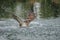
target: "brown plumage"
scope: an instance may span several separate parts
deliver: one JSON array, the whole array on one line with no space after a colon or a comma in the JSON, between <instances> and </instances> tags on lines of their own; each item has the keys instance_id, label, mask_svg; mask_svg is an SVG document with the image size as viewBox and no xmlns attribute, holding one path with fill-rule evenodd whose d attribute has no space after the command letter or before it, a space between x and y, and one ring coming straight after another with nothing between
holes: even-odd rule
<instances>
[{"instance_id":1,"label":"brown plumage","mask_svg":"<svg viewBox=\"0 0 60 40\"><path fill-rule=\"evenodd\" d=\"M35 17L36 17L34 13L29 13L25 21L23 21L20 19L18 19L20 18L15 15L13 15L13 18L18 21L20 27L25 23L26 26L28 26L31 21L35 19Z\"/></svg>"}]
</instances>

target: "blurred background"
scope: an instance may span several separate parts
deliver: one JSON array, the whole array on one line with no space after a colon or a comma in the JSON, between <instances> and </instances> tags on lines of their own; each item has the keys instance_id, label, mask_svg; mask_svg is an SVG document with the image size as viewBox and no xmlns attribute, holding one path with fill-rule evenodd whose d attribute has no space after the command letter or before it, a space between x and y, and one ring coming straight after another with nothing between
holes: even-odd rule
<instances>
[{"instance_id":1,"label":"blurred background","mask_svg":"<svg viewBox=\"0 0 60 40\"><path fill-rule=\"evenodd\" d=\"M33 12L36 14L37 18L49 18L54 17L55 18L60 16L60 0L0 0L0 18L12 18L12 14L17 14L15 15L19 16L23 18L26 18L28 13L32 11Z\"/></svg>"}]
</instances>

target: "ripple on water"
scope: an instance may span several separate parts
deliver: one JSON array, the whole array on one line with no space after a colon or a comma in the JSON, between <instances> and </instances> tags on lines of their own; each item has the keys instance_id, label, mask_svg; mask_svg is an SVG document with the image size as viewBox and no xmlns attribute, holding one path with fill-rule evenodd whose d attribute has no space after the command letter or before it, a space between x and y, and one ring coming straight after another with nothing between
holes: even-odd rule
<instances>
[{"instance_id":1,"label":"ripple on water","mask_svg":"<svg viewBox=\"0 0 60 40\"><path fill-rule=\"evenodd\" d=\"M36 23L34 25L32 24L30 25L30 27L26 27L26 28L25 27L19 28L18 23L16 23L15 21L14 22L12 20L11 21L9 19L8 24L7 21L6 22L5 21L2 24L0 23L0 40L60 40L60 27L59 26L52 26L52 25L43 25L40 27L39 23L36 24ZM4 25L3 27L1 25ZM6 29L5 27L7 27ZM17 28L15 28L16 26ZM11 22L12 21L12 22ZM6 23L6 24L5 23ZM13 24L13 25L12 25ZM6 26L5 25L6 25ZM7 26L8 25L8 26Z\"/></svg>"}]
</instances>

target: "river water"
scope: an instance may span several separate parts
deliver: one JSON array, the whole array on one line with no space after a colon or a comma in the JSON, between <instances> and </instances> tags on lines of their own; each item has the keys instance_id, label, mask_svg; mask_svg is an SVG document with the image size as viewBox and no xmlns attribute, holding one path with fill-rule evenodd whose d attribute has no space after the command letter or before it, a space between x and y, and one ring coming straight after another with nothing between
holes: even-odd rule
<instances>
[{"instance_id":1,"label":"river water","mask_svg":"<svg viewBox=\"0 0 60 40\"><path fill-rule=\"evenodd\" d=\"M60 40L60 21L59 23L60 19L60 18L55 18L57 19L38 19L40 20L36 19L30 23L29 27L24 27L20 28L18 22L16 20L12 19L8 19L1 21L0 22L0 40Z\"/></svg>"}]
</instances>

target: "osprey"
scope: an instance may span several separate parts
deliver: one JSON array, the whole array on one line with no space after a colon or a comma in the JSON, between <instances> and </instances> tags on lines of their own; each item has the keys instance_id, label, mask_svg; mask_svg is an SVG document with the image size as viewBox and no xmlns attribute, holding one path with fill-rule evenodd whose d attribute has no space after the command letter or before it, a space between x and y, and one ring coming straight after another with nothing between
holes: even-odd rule
<instances>
[{"instance_id":1,"label":"osprey","mask_svg":"<svg viewBox=\"0 0 60 40\"><path fill-rule=\"evenodd\" d=\"M34 13L32 12L33 13L29 13L27 17L28 18L21 20L23 19L13 14L13 17L16 21L17 19L17 23L18 22L20 27L26 26L27 27L28 27L30 22L36 18L34 17L36 17ZM24 21L23 22L23 20L24 20Z\"/></svg>"}]
</instances>

